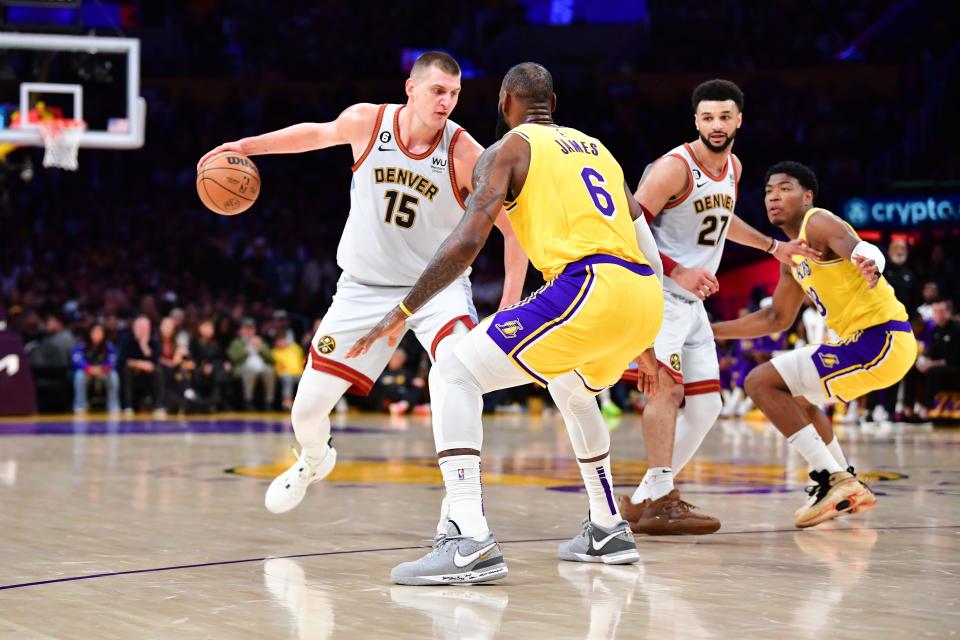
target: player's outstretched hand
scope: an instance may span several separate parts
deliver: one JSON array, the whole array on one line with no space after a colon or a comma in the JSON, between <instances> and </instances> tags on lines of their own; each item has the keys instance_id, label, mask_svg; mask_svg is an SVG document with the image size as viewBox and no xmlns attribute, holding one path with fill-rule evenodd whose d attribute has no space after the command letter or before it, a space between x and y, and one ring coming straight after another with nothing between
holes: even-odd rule
<instances>
[{"instance_id":1,"label":"player's outstretched hand","mask_svg":"<svg viewBox=\"0 0 960 640\"><path fill-rule=\"evenodd\" d=\"M659 381L658 364L653 349L648 349L635 360L638 366L638 389L648 398L652 398L657 396L659 392Z\"/></svg>"},{"instance_id":2,"label":"player's outstretched hand","mask_svg":"<svg viewBox=\"0 0 960 640\"><path fill-rule=\"evenodd\" d=\"M868 288L874 288L879 281L880 273L875 261L859 255L852 256L852 261L859 270L868 283Z\"/></svg>"},{"instance_id":3,"label":"player's outstretched hand","mask_svg":"<svg viewBox=\"0 0 960 640\"><path fill-rule=\"evenodd\" d=\"M221 153L228 152L243 153L243 150L239 141L232 141L219 145L202 156L197 165L197 171L199 172L204 164L213 156Z\"/></svg>"},{"instance_id":4,"label":"player's outstretched hand","mask_svg":"<svg viewBox=\"0 0 960 640\"><path fill-rule=\"evenodd\" d=\"M814 249L809 246L806 241L798 238L787 242L780 241L776 250L772 254L776 259L782 263L792 267L794 263L792 257L796 255L805 258L811 258L815 260L820 260L822 256L821 252Z\"/></svg>"},{"instance_id":5,"label":"player's outstretched hand","mask_svg":"<svg viewBox=\"0 0 960 640\"><path fill-rule=\"evenodd\" d=\"M681 286L695 295L702 300L719 291L719 282L713 274L706 270L698 268L686 268L681 265L677 265L669 275L675 281Z\"/></svg>"},{"instance_id":6,"label":"player's outstretched hand","mask_svg":"<svg viewBox=\"0 0 960 640\"><path fill-rule=\"evenodd\" d=\"M395 347L403 333L405 328L406 315L397 307L390 312L365 336L354 345L346 355L346 358L354 358L366 354L377 340L386 337L390 346Z\"/></svg>"}]
</instances>

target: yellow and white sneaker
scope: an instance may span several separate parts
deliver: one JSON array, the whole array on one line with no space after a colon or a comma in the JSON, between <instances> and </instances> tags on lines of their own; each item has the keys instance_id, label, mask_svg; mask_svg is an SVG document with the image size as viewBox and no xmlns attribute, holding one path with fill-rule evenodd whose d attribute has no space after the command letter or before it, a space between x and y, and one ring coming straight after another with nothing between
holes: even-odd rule
<instances>
[{"instance_id":1,"label":"yellow and white sneaker","mask_svg":"<svg viewBox=\"0 0 960 640\"><path fill-rule=\"evenodd\" d=\"M810 527L847 513L853 513L870 508L876 503L876 498L870 489L849 472L843 471L830 474L825 470L810 472L810 477L816 484L808 488L809 499L806 504L795 512L795 526L802 528Z\"/></svg>"}]
</instances>

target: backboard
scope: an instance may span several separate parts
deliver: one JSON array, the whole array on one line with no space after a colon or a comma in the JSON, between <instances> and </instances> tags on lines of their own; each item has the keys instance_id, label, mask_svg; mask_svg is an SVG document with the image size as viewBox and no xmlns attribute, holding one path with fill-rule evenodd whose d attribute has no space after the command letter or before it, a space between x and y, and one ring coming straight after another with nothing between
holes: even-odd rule
<instances>
[{"instance_id":1,"label":"backboard","mask_svg":"<svg viewBox=\"0 0 960 640\"><path fill-rule=\"evenodd\" d=\"M128 38L18 33L0 33L0 143L36 146L44 146L36 121L55 117L86 121L87 127L80 140L80 146L86 148L136 149L144 145L146 102L140 95L140 43L138 39Z\"/></svg>"}]
</instances>

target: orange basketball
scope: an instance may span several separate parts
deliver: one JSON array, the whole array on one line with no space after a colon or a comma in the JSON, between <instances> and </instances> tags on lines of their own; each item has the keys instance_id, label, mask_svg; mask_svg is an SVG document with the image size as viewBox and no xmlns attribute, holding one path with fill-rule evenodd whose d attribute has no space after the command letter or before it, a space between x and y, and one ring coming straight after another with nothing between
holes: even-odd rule
<instances>
[{"instance_id":1,"label":"orange basketball","mask_svg":"<svg viewBox=\"0 0 960 640\"><path fill-rule=\"evenodd\" d=\"M260 179L258 170L253 162L246 156L233 152L224 152L212 157L203 165L198 173L196 185L198 194L204 205L211 210L221 215L236 215L248 209L254 203L260 192Z\"/></svg>"}]
</instances>

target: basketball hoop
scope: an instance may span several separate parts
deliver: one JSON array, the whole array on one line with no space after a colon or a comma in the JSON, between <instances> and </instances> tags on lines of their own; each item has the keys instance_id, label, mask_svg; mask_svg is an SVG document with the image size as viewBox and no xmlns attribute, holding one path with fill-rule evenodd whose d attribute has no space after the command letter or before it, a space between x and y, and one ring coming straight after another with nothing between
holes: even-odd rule
<instances>
[{"instance_id":1,"label":"basketball hoop","mask_svg":"<svg viewBox=\"0 0 960 640\"><path fill-rule=\"evenodd\" d=\"M78 152L81 139L87 127L83 120L62 119L43 120L36 123L44 142L45 152L43 163L44 167L51 167L74 171L78 169Z\"/></svg>"}]
</instances>

